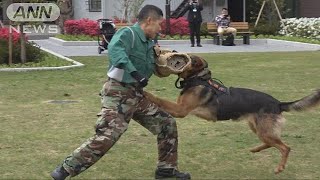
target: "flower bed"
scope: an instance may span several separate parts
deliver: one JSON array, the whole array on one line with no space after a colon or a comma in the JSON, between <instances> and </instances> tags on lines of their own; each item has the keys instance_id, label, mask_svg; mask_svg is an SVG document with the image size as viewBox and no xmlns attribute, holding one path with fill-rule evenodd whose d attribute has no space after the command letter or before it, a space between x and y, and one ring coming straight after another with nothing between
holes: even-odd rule
<instances>
[{"instance_id":1,"label":"flower bed","mask_svg":"<svg viewBox=\"0 0 320 180\"><path fill-rule=\"evenodd\" d=\"M97 21L86 19L81 19L79 20L67 20L64 25L66 34L73 35L84 35L95 36L99 34L99 27ZM180 17L182 18L174 19L170 19L170 36L179 35L183 36L184 35L188 35L189 33L189 28L187 19L184 17ZM166 29L166 20L165 20L161 23L162 33L165 33ZM124 21L118 18L114 18L116 19L113 19L114 23L118 23L123 22L121 23L126 23L126 21Z\"/></svg>"},{"instance_id":2,"label":"flower bed","mask_svg":"<svg viewBox=\"0 0 320 180\"><path fill-rule=\"evenodd\" d=\"M0 38L1 40L5 40L8 41L9 39L9 29L7 28L0 28ZM20 37L20 34L17 32L12 30L13 43L15 44L19 41Z\"/></svg>"},{"instance_id":3,"label":"flower bed","mask_svg":"<svg viewBox=\"0 0 320 180\"><path fill-rule=\"evenodd\" d=\"M300 19L294 18L290 18L288 19L284 19L282 20L283 24L281 24L281 29L279 33L279 34L294 37L300 37L312 39L320 39L320 18L298 18Z\"/></svg>"},{"instance_id":4,"label":"flower bed","mask_svg":"<svg viewBox=\"0 0 320 180\"><path fill-rule=\"evenodd\" d=\"M185 17L181 17L177 19L171 18L170 21L170 31L169 35L171 36L176 35L188 35L189 33L189 24L186 18ZM163 22L161 24L162 33L165 34L166 30L166 20L163 20Z\"/></svg>"},{"instance_id":5,"label":"flower bed","mask_svg":"<svg viewBox=\"0 0 320 180\"><path fill-rule=\"evenodd\" d=\"M8 43L9 37L9 29L7 28L0 28L0 64L8 64L9 54L9 50L8 46L9 42ZM39 62L43 60L44 56L39 47L34 43L26 41L26 54L27 62ZM21 44L20 43L20 34L17 32L13 31L13 47L12 51L13 61L14 64L20 63ZM27 36L26 39L27 41Z\"/></svg>"},{"instance_id":6,"label":"flower bed","mask_svg":"<svg viewBox=\"0 0 320 180\"><path fill-rule=\"evenodd\" d=\"M67 20L64 25L65 30L66 34L75 35L85 35L94 36L98 35L99 31L98 21L95 21L87 19L81 19L79 20Z\"/></svg>"}]
</instances>

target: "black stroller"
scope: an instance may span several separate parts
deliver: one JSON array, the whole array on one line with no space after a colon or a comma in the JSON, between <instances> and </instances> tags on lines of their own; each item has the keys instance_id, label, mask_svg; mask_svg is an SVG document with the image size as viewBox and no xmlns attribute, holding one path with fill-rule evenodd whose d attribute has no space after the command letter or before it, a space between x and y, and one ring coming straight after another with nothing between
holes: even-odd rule
<instances>
[{"instance_id":1,"label":"black stroller","mask_svg":"<svg viewBox=\"0 0 320 180\"><path fill-rule=\"evenodd\" d=\"M116 31L115 25L113 21L109 19L100 19L98 20L97 20L99 24L100 35L98 37L98 45L99 45L98 49L98 53L101 54L101 52L107 49L108 45Z\"/></svg>"}]
</instances>

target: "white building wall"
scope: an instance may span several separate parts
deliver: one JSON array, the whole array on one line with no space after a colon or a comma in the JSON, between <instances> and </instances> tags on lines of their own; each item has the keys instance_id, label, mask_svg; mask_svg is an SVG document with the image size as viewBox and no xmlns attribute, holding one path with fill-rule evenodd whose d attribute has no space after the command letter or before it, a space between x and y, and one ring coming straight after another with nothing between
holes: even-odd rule
<instances>
[{"instance_id":1,"label":"white building wall","mask_svg":"<svg viewBox=\"0 0 320 180\"><path fill-rule=\"evenodd\" d=\"M74 19L79 19L86 18L90 19L95 20L102 18L102 12L89 12L89 6L87 2L87 0L75 0L73 1L74 15ZM101 0L103 1L105 0Z\"/></svg>"},{"instance_id":2,"label":"white building wall","mask_svg":"<svg viewBox=\"0 0 320 180\"><path fill-rule=\"evenodd\" d=\"M101 0L102 2L102 11L105 11L103 12L89 12L89 6L86 1L88 0L75 0L73 1L74 9L74 18L76 19L87 18L91 19L96 20L100 18L112 18L115 16L121 18L123 17L123 13L121 11L121 6L119 1L109 0ZM228 1L226 0L214 0L210 1L203 1L205 2L204 6L204 10L202 12L203 21L205 22L209 22L213 20L217 15L221 13L222 8L227 6ZM165 5L166 1L164 0L145 0L145 1L142 5L142 7L147 4L150 4L158 6L163 12L165 18ZM178 0L173 1L175 0L172 0L171 5L171 10L174 10L176 8ZM185 16L189 13L187 12ZM180 1L182 2L182 0L179 0Z\"/></svg>"},{"instance_id":3,"label":"white building wall","mask_svg":"<svg viewBox=\"0 0 320 180\"><path fill-rule=\"evenodd\" d=\"M158 7L163 11L164 17L166 16L165 11L166 13L165 8L166 0L145 0L143 4L142 3L142 7L148 4L157 6Z\"/></svg>"}]
</instances>

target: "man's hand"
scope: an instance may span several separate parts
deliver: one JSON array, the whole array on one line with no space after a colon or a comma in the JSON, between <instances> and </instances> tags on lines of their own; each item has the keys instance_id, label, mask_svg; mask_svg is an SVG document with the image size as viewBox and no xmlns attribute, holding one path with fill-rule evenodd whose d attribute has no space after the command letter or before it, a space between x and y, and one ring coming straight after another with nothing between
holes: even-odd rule
<instances>
[{"instance_id":1,"label":"man's hand","mask_svg":"<svg viewBox=\"0 0 320 180\"><path fill-rule=\"evenodd\" d=\"M138 81L138 82L140 86L140 87L144 88L143 87L147 86L148 82L148 79L144 77L136 71L130 73L133 78Z\"/></svg>"}]
</instances>

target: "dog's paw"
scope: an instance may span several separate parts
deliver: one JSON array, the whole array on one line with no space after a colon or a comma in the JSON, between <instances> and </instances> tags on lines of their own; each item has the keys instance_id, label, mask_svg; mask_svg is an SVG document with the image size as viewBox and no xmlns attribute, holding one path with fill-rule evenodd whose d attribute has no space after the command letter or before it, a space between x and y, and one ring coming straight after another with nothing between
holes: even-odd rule
<instances>
[{"instance_id":1,"label":"dog's paw","mask_svg":"<svg viewBox=\"0 0 320 180\"><path fill-rule=\"evenodd\" d=\"M255 148L253 148L249 150L251 151L249 152L256 153L260 151Z\"/></svg>"},{"instance_id":2,"label":"dog's paw","mask_svg":"<svg viewBox=\"0 0 320 180\"><path fill-rule=\"evenodd\" d=\"M282 172L285 168L283 165L279 165L274 171L275 174L278 174Z\"/></svg>"}]
</instances>

